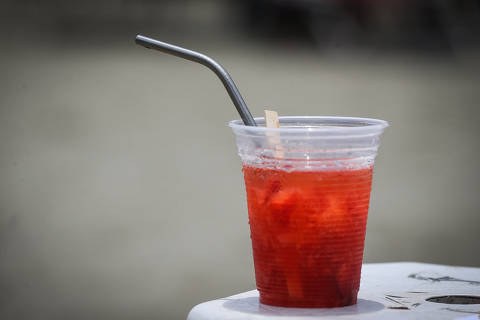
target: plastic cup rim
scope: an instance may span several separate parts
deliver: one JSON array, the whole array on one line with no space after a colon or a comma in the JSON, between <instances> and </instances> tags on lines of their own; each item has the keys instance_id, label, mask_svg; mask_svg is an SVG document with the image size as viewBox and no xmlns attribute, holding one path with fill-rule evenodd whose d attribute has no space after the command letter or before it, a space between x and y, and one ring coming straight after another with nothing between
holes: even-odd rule
<instances>
[{"instance_id":1,"label":"plastic cup rim","mask_svg":"<svg viewBox=\"0 0 480 320\"><path fill-rule=\"evenodd\" d=\"M269 128L262 126L246 126L242 120L233 120L227 123L234 131L245 131L253 134L258 133L273 132L299 134L300 133L338 134L345 135L369 134L382 132L384 128L389 126L388 122L383 120L371 118L353 117L325 116L281 116L279 119L280 123L291 121L299 121L297 122L317 120L316 123L321 124L327 124L323 126L313 126L291 127ZM265 124L264 117L256 117L255 120L258 124ZM344 124L344 126L329 126L328 123ZM348 126L349 123L353 126Z\"/></svg>"}]
</instances>

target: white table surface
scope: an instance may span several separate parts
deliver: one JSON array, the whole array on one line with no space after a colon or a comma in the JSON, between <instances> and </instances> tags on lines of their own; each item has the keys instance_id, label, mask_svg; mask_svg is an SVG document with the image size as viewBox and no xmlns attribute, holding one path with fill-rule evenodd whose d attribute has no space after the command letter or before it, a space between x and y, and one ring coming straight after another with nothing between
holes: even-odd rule
<instances>
[{"instance_id":1,"label":"white table surface","mask_svg":"<svg viewBox=\"0 0 480 320\"><path fill-rule=\"evenodd\" d=\"M407 262L394 263L364 264L362 270L361 286L359 292L357 305L342 308L320 309L284 308L265 305L259 303L257 289L228 297L202 303L196 306L190 311L187 320L219 320L258 319L284 320L297 319L363 319L458 319L467 320L480 319L480 304L458 305L427 302L426 298L445 295L459 295L480 296L480 268L460 267Z\"/></svg>"}]
</instances>

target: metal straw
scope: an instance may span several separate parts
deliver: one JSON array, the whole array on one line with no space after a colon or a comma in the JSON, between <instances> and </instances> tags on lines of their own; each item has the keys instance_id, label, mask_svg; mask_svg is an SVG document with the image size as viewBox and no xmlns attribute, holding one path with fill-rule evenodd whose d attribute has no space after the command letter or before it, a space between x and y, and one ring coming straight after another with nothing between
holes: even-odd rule
<instances>
[{"instance_id":1,"label":"metal straw","mask_svg":"<svg viewBox=\"0 0 480 320\"><path fill-rule=\"evenodd\" d=\"M246 126L256 126L256 123L242 97L234 82L226 70L217 62L211 58L203 54L180 47L140 35L137 35L135 42L140 45L150 49L155 49L159 51L199 63L211 69L221 80L243 121Z\"/></svg>"}]
</instances>

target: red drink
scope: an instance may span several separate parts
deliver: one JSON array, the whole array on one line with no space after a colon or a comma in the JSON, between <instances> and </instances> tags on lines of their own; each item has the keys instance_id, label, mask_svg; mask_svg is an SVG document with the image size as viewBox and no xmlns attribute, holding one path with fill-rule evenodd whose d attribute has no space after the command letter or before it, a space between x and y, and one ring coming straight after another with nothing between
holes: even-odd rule
<instances>
[{"instance_id":1,"label":"red drink","mask_svg":"<svg viewBox=\"0 0 480 320\"><path fill-rule=\"evenodd\" d=\"M372 176L372 168L317 171L289 171L274 169L261 168L244 165L243 169L247 193L248 208L257 287L260 293L260 302L269 305L289 307L339 307L355 304L359 288Z\"/></svg>"}]
</instances>

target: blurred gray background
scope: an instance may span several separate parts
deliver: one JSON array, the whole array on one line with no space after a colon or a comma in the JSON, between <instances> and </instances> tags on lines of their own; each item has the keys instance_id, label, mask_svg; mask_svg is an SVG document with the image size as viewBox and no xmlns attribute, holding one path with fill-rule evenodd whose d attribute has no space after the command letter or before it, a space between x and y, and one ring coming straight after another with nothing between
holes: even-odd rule
<instances>
[{"instance_id":1,"label":"blurred gray background","mask_svg":"<svg viewBox=\"0 0 480 320\"><path fill-rule=\"evenodd\" d=\"M184 319L191 307L201 302L255 288L244 189L234 138L226 122L238 117L219 80L204 67L133 45L134 34L140 33L204 52L219 60L229 70L255 116L262 116L265 106L285 115L333 115L374 117L390 121L376 163L364 262L417 261L454 265L480 266L479 128L480 108L479 1L273 1L260 0L242 1L48 1L1 1L0 111L0 319Z\"/></svg>"}]
</instances>

